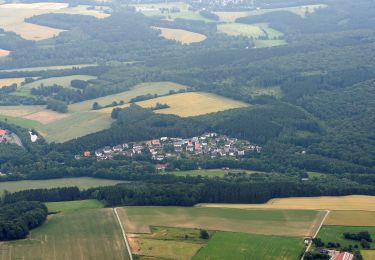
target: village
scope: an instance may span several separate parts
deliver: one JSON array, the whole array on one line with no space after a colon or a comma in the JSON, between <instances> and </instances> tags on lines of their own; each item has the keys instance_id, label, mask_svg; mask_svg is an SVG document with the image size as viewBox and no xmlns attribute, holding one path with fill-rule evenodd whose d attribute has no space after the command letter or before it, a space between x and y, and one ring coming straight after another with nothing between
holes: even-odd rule
<instances>
[{"instance_id":1,"label":"village","mask_svg":"<svg viewBox=\"0 0 375 260\"><path fill-rule=\"evenodd\" d=\"M114 155L120 155L128 157L132 157L140 155L149 155L154 161L163 161L167 159L184 157L184 158L204 156L209 156L210 158L233 157L241 157L246 155L246 153L252 152L261 153L262 147L244 140L240 140L236 138L231 138L225 135L220 135L216 133L206 133L202 135L186 139L175 137L162 137L158 139L149 140L140 142L120 144L112 147L108 146L101 149L96 150L93 155L90 151L86 151L81 155L76 155L75 158L79 160L82 156L84 157L95 156L99 160L112 160Z\"/></svg>"}]
</instances>

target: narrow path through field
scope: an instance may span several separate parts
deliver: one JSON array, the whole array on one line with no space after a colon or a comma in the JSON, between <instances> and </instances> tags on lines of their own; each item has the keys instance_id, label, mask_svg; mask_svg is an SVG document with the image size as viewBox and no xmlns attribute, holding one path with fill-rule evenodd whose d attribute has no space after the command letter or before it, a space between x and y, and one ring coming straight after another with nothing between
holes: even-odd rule
<instances>
[{"instance_id":1,"label":"narrow path through field","mask_svg":"<svg viewBox=\"0 0 375 260\"><path fill-rule=\"evenodd\" d=\"M316 237L318 234L320 230L328 216L330 212L330 210L326 210L326 213L315 233L312 238L316 238ZM312 241L310 241L303 255L302 256L301 260L303 260L305 255L309 250L312 244Z\"/></svg>"},{"instance_id":2,"label":"narrow path through field","mask_svg":"<svg viewBox=\"0 0 375 260\"><path fill-rule=\"evenodd\" d=\"M133 260L131 249L129 245L125 230L122 223L117 211L117 208L114 208L114 212L118 221L119 225L120 225L122 233L127 249L129 255L129 259L132 260Z\"/></svg>"}]
</instances>

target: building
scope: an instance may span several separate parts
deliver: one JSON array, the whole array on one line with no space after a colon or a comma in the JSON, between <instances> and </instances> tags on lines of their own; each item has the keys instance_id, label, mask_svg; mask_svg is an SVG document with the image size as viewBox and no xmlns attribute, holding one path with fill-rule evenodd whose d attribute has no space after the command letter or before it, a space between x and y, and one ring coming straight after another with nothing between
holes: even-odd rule
<instances>
[{"instance_id":1,"label":"building","mask_svg":"<svg viewBox=\"0 0 375 260\"><path fill-rule=\"evenodd\" d=\"M91 156L91 152L89 151L85 151L84 154L85 157L87 157Z\"/></svg>"},{"instance_id":2,"label":"building","mask_svg":"<svg viewBox=\"0 0 375 260\"><path fill-rule=\"evenodd\" d=\"M159 171L165 171L165 170L167 166L167 164L156 164L155 167L156 170Z\"/></svg>"},{"instance_id":3,"label":"building","mask_svg":"<svg viewBox=\"0 0 375 260\"><path fill-rule=\"evenodd\" d=\"M6 135L7 135L7 131L3 129L0 129L0 137L2 137Z\"/></svg>"},{"instance_id":4,"label":"building","mask_svg":"<svg viewBox=\"0 0 375 260\"><path fill-rule=\"evenodd\" d=\"M354 259L354 255L350 253L346 252L343 252L333 258L333 260L352 260Z\"/></svg>"}]
</instances>

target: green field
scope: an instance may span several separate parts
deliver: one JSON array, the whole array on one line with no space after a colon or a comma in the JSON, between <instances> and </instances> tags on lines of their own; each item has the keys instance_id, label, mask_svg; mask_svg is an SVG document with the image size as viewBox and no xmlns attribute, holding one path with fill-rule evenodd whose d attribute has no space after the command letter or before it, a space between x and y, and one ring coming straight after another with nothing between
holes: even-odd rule
<instances>
[{"instance_id":1,"label":"green field","mask_svg":"<svg viewBox=\"0 0 375 260\"><path fill-rule=\"evenodd\" d=\"M40 123L36 121L22 118L18 117L16 117L0 115L0 121L6 122L8 123L17 125L27 129L31 129L36 128L40 126Z\"/></svg>"},{"instance_id":2,"label":"green field","mask_svg":"<svg viewBox=\"0 0 375 260\"><path fill-rule=\"evenodd\" d=\"M236 23L228 23L224 24L219 24L217 27L219 32L224 33L231 36L243 36L257 38L261 36L265 36L266 34L265 33L259 26L255 25L244 24Z\"/></svg>"},{"instance_id":3,"label":"green field","mask_svg":"<svg viewBox=\"0 0 375 260\"><path fill-rule=\"evenodd\" d=\"M343 233L347 232L352 233L357 233L361 231L369 231L373 239L374 237L375 239L375 227L363 227L343 226L323 226L319 232L317 237L322 239L322 241L326 243L329 242L341 243L341 246L358 245L360 248L360 243L357 241L344 239L343 234ZM375 242L371 242L371 248L374 249L375 247Z\"/></svg>"},{"instance_id":4,"label":"green field","mask_svg":"<svg viewBox=\"0 0 375 260\"><path fill-rule=\"evenodd\" d=\"M141 259L149 257L161 259L185 259L187 260L192 258L202 246L206 245L207 240L199 238L200 230L196 229L170 228L168 227L152 227L152 233L148 234L128 234L129 240L133 253L140 257Z\"/></svg>"},{"instance_id":5,"label":"green field","mask_svg":"<svg viewBox=\"0 0 375 260\"><path fill-rule=\"evenodd\" d=\"M140 4L134 5L137 11L142 13L147 16L152 16L163 17L164 19L171 20L178 19L178 18L182 19L193 20L202 20L200 21L210 22L211 20L205 18L198 13L199 12L189 10L189 5L185 3L181 2L171 2L169 3L160 3L144 4ZM170 9L175 8L179 9L179 12L173 12L165 13L163 14L160 10L160 8L165 8Z\"/></svg>"},{"instance_id":6,"label":"green field","mask_svg":"<svg viewBox=\"0 0 375 260\"><path fill-rule=\"evenodd\" d=\"M150 232L150 226L164 226L184 228L204 228L210 230L215 230L250 233L273 235L300 236L311 234L316 229L316 224L320 223L321 213L317 211L295 210L248 210L234 209L212 208L186 207L157 207L151 206L149 207L127 207L119 209L119 213L128 232L133 233L145 233Z\"/></svg>"},{"instance_id":7,"label":"green field","mask_svg":"<svg viewBox=\"0 0 375 260\"><path fill-rule=\"evenodd\" d=\"M181 171L162 172L165 174L172 174L176 176L190 176L195 177L199 176L206 177L223 177L228 173L243 173L252 174L258 172L256 171L240 170L236 170L230 169L232 170L213 169L207 170L203 169L201 170Z\"/></svg>"},{"instance_id":8,"label":"green field","mask_svg":"<svg viewBox=\"0 0 375 260\"><path fill-rule=\"evenodd\" d=\"M98 202L90 201L83 201L79 202L67 202L47 204L50 211L62 211L61 213L50 215L46 223L40 227L32 231L27 239L1 243L0 246L0 259L4 260L19 259L53 259L57 260L68 259L129 259L129 258L119 225L112 209L103 209Z\"/></svg>"},{"instance_id":9,"label":"green field","mask_svg":"<svg viewBox=\"0 0 375 260\"><path fill-rule=\"evenodd\" d=\"M97 77L85 75L73 75L71 76L58 77L54 77L43 79L37 80L33 82L24 85L18 88L15 94L18 95L23 95L25 96L30 95L30 92L32 88L37 88L42 85L45 86L51 86L55 84L64 87L69 88L72 86L70 85L72 80L82 80L86 81L96 79Z\"/></svg>"},{"instance_id":10,"label":"green field","mask_svg":"<svg viewBox=\"0 0 375 260\"><path fill-rule=\"evenodd\" d=\"M270 236L250 234L223 232L216 232L209 241L207 246L202 248L193 258L193 260L208 259L254 259L271 260L275 259L292 260L298 259L299 255L303 250L303 246L302 239L294 237L288 237Z\"/></svg>"},{"instance_id":11,"label":"green field","mask_svg":"<svg viewBox=\"0 0 375 260\"><path fill-rule=\"evenodd\" d=\"M94 187L103 186L109 186L114 185L122 182L120 181L110 180L94 178L86 177L81 177L77 178L63 178L59 179L39 180L32 180L14 181L0 182L0 195L6 190L10 192L15 192L23 190L32 189L52 188L61 187L69 187L76 186L81 189L86 189Z\"/></svg>"},{"instance_id":12,"label":"green field","mask_svg":"<svg viewBox=\"0 0 375 260\"><path fill-rule=\"evenodd\" d=\"M78 68L83 68L97 66L96 64L77 64L75 65L68 65L54 66L36 67L31 67L15 69L4 70L0 70L0 72L33 72L37 71L56 70L60 70Z\"/></svg>"}]
</instances>

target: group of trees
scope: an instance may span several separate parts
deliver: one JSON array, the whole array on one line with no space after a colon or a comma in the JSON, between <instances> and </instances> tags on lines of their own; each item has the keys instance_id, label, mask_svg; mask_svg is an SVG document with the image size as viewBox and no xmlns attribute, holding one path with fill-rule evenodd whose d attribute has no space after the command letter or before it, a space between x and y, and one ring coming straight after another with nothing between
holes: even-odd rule
<instances>
[{"instance_id":1,"label":"group of trees","mask_svg":"<svg viewBox=\"0 0 375 260\"><path fill-rule=\"evenodd\" d=\"M48 100L47 98L47 109L49 109L57 112L66 113L68 112L68 104L63 101L57 100L53 98L49 98Z\"/></svg>"},{"instance_id":2,"label":"group of trees","mask_svg":"<svg viewBox=\"0 0 375 260\"><path fill-rule=\"evenodd\" d=\"M48 211L45 205L39 202L32 202L20 201L15 203L5 204L0 204L0 241L9 240L19 239L24 238L28 235L30 229L40 226L45 221L48 214Z\"/></svg>"}]
</instances>

